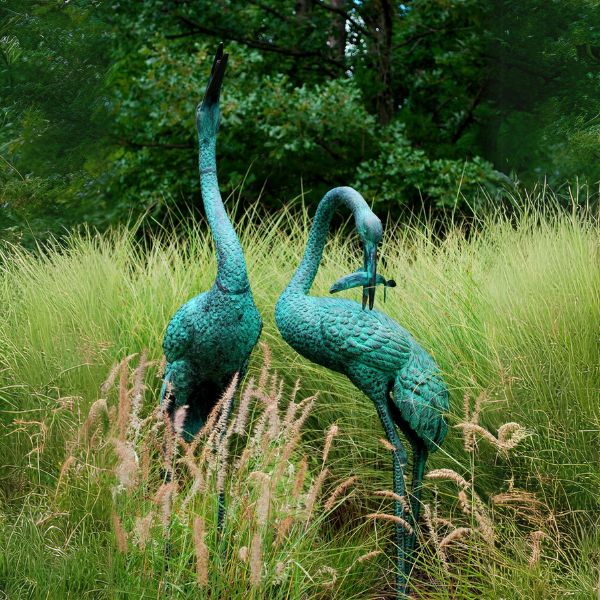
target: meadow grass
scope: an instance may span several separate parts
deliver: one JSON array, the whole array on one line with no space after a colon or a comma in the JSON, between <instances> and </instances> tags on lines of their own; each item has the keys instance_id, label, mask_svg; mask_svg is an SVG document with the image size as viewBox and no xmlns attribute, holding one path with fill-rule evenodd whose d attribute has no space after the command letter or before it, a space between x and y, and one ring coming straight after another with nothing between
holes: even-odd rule
<instances>
[{"instance_id":1,"label":"meadow grass","mask_svg":"<svg viewBox=\"0 0 600 600\"><path fill-rule=\"evenodd\" d=\"M163 330L179 304L213 284L216 268L209 234L200 223L142 244L131 228L104 234L72 234L64 245L53 244L36 254L8 245L1 252L0 292L3 317L0 326L1 471L0 476L0 588L9 597L196 597L218 597L263 597L384 598L392 579L391 524L365 515L391 511L391 499L374 494L391 488L391 461L373 405L343 377L308 362L284 345L273 322L274 303L302 256L309 223L306 213L282 213L262 220L252 213L237 221L255 297L265 323L262 338L271 349L273 369L283 378L287 396L299 377L303 396L319 395L303 428L301 449L288 459L291 471L298 469L302 454L309 456L307 478L318 479L324 435L334 423L339 429L330 452L322 493L325 498L345 479L356 477L333 509L317 503L309 534L299 529L290 537L288 558L268 555L260 582L254 586L240 562L221 559L208 506L216 506L216 479L199 501L174 510L172 558L166 560L160 525L144 551L128 540L125 553L118 535L119 523L130 541L136 518L145 515L157 489L115 494L120 456L114 446L114 417L107 416L104 433L92 448L81 432L93 403L103 396L115 413L119 395L99 390L114 362L145 350L150 360L160 361ZM592 217L576 212L524 209L515 216L493 215L469 224L448 224L442 237L429 224L387 225L379 271L399 284L375 304L409 329L440 365L451 393L450 430L443 448L431 457L428 470L451 470L469 484L466 488L444 477L428 479L425 495L433 527L422 526L423 546L410 585L418 598L595 598L598 583L600 458L599 346L600 320L600 256L597 224ZM361 253L351 227L331 236L312 294L325 295L331 282L359 266ZM204 518L210 569L210 586L202 587L195 571L194 537L203 538L192 515ZM143 393L143 415L150 415L157 402L160 380L148 374ZM377 553L354 576L348 568L369 551ZM258 378L263 361L256 350L247 378ZM161 453L155 453L151 481L157 482ZM254 468L272 477L273 463L262 463ZM235 510L227 515L230 523L245 522ZM294 566L277 574L277 564L289 560ZM518 431L514 449L501 448ZM254 506L254 487L245 490ZM74 464L61 471L72 452ZM357 300L356 290L344 294ZM486 534L486 519L494 534Z\"/></svg>"}]
</instances>

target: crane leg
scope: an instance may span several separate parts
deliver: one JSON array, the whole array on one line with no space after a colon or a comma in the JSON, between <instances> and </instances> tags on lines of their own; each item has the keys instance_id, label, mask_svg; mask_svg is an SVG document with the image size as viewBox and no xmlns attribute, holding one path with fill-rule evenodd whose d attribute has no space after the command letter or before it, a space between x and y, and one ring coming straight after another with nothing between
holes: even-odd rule
<instances>
[{"instance_id":1,"label":"crane leg","mask_svg":"<svg viewBox=\"0 0 600 600\"><path fill-rule=\"evenodd\" d=\"M407 456L406 451L401 441L391 416L387 403L387 399L381 402L375 402L377 411L389 441L394 446L393 457L393 474L394 492L400 496L405 496L404 469L407 463ZM402 600L408 597L406 593L407 573L407 564L405 554L407 532L402 524L396 523L395 538L397 555L396 589L397 599ZM395 501L395 516L405 519L406 515L401 502Z\"/></svg>"},{"instance_id":2,"label":"crane leg","mask_svg":"<svg viewBox=\"0 0 600 600\"><path fill-rule=\"evenodd\" d=\"M417 529L420 513L422 484L426 462L428 457L428 452L426 446L418 439L410 439L413 453L413 464L410 497L411 515L410 522L413 532L408 539L406 558L407 562L407 568L411 570L415 559L414 555L416 543Z\"/></svg>"}]
</instances>

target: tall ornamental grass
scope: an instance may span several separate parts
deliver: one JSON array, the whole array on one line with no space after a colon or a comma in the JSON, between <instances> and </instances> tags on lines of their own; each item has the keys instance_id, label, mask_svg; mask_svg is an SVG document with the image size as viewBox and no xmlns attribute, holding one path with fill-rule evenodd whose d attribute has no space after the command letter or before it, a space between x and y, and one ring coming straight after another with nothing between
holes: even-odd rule
<instances>
[{"instance_id":1,"label":"tall ornamental grass","mask_svg":"<svg viewBox=\"0 0 600 600\"><path fill-rule=\"evenodd\" d=\"M265 322L262 338L272 350L272 366L287 391L300 379L305 396L316 396L285 476L274 488L275 513L254 512L260 495L278 471L277 457L286 439L285 427L270 442L272 460L246 467L240 486L250 508L235 507L229 517L249 528L222 551L215 540L214 524L217 488L233 477L244 448L241 441L231 448L233 472L204 481L212 490L182 505L195 482L193 469L183 461L172 468L181 479L171 510L177 524L161 522L161 502L171 494L158 486L165 443L156 441L145 484L139 471L144 440L160 431L160 414L138 431L119 415L119 386L135 385L136 360L154 361L137 392L125 394L139 409L139 420L151 419L161 381L150 375L161 357L160 343L168 320L182 302L213 284L216 268L210 236L200 223L177 235L167 231L150 243L143 243L127 228L101 236L84 232L35 254L7 245L0 256L0 399L2 403L0 447L0 587L14 597L70 596L80 598L85 591L111 598L145 581L151 598L162 584L173 594L196 594L206 580L236 590L231 597L276 593L284 597L353 597L383 597L393 578L392 524L383 515L391 513L391 461L373 405L343 377L305 361L282 342L273 321L274 303L301 258L310 222L306 215L281 213L265 220L249 214L238 224L257 304ZM428 224L387 225L379 270L399 283L384 299L380 290L375 304L409 329L440 365L450 390L449 435L441 450L430 458L421 537L423 548L410 581L416 598L521 598L522 589L533 598L591 597L598 582L600 458L600 353L600 259L597 224L588 214L524 210L516 217L491 216L472 224L448 224L442 237ZM306 467L307 489L322 476L322 490L308 529L292 528L289 553L271 551L281 514L279 498L292 496L291 477ZM333 280L359 267L361 253L351 225L330 239L313 292L324 296ZM253 522L270 547L259 576L251 573ZM257 349L247 377L259 381L264 364ZM325 466L319 459L327 432L336 432ZM142 553L136 528L145 526L153 533ZM115 387L101 387L116 360ZM134 479L121 481L128 463L136 465ZM290 395L284 395L278 413L284 421ZM327 507L325 502L344 481L346 485ZM203 469L203 441L194 460ZM358 557L371 554L356 571ZM258 412L247 425L257 427ZM360 291L343 292L356 300ZM151 527L143 524L153 510Z\"/></svg>"}]
</instances>

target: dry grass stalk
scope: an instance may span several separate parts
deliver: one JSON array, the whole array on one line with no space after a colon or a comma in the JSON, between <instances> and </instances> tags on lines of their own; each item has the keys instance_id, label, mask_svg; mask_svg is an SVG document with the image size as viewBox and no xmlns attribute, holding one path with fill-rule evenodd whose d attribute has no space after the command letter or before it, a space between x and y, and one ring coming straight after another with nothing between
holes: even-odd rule
<instances>
[{"instance_id":1,"label":"dry grass stalk","mask_svg":"<svg viewBox=\"0 0 600 600\"><path fill-rule=\"evenodd\" d=\"M527 565L531 568L538 564L541 556L541 544L542 540L547 536L543 531L538 530L530 533L530 538L531 554Z\"/></svg>"},{"instance_id":2,"label":"dry grass stalk","mask_svg":"<svg viewBox=\"0 0 600 600\"><path fill-rule=\"evenodd\" d=\"M148 482L149 477L150 473L151 460L150 451L150 446L147 440L144 440L141 447L140 454L140 475L141 481L145 483Z\"/></svg>"},{"instance_id":3,"label":"dry grass stalk","mask_svg":"<svg viewBox=\"0 0 600 600\"><path fill-rule=\"evenodd\" d=\"M472 529L465 527L456 528L443 538L439 543L440 547L444 549L451 544L463 538L472 533Z\"/></svg>"},{"instance_id":4,"label":"dry grass stalk","mask_svg":"<svg viewBox=\"0 0 600 600\"><path fill-rule=\"evenodd\" d=\"M402 526L406 531L408 533L412 535L413 529L409 523L404 519L395 515L384 513L373 513L366 515L366 519L381 520L393 522Z\"/></svg>"},{"instance_id":5,"label":"dry grass stalk","mask_svg":"<svg viewBox=\"0 0 600 600\"><path fill-rule=\"evenodd\" d=\"M150 538L152 525L154 520L155 515L154 511L150 511L145 517L136 517L134 531L135 541L140 550L144 550Z\"/></svg>"},{"instance_id":6,"label":"dry grass stalk","mask_svg":"<svg viewBox=\"0 0 600 600\"><path fill-rule=\"evenodd\" d=\"M430 539L442 567L446 573L449 573L447 557L445 551L441 546L437 531L434 526L433 521L431 508L429 504L423 504L423 515L429 534Z\"/></svg>"},{"instance_id":7,"label":"dry grass stalk","mask_svg":"<svg viewBox=\"0 0 600 600\"><path fill-rule=\"evenodd\" d=\"M138 458L130 442L123 441L119 439L113 439L113 442L118 460L115 470L115 474L119 482L120 487L126 490L130 490L137 484L138 478Z\"/></svg>"},{"instance_id":8,"label":"dry grass stalk","mask_svg":"<svg viewBox=\"0 0 600 600\"><path fill-rule=\"evenodd\" d=\"M332 424L329 429L326 437L322 455L322 464L326 463L334 438L337 434L339 429L337 424Z\"/></svg>"},{"instance_id":9,"label":"dry grass stalk","mask_svg":"<svg viewBox=\"0 0 600 600\"><path fill-rule=\"evenodd\" d=\"M307 525L310 523L316 502L324 482L329 473L329 469L327 468L322 469L309 490L306 501L306 513L305 520Z\"/></svg>"},{"instance_id":10,"label":"dry grass stalk","mask_svg":"<svg viewBox=\"0 0 600 600\"><path fill-rule=\"evenodd\" d=\"M127 553L127 536L120 519L117 513L113 511L112 518L118 552L123 553Z\"/></svg>"},{"instance_id":11,"label":"dry grass stalk","mask_svg":"<svg viewBox=\"0 0 600 600\"><path fill-rule=\"evenodd\" d=\"M400 503L405 514L410 513L410 507L406 500L405 496L400 495L390 490L380 490L374 492L375 495L385 497L393 500Z\"/></svg>"},{"instance_id":12,"label":"dry grass stalk","mask_svg":"<svg viewBox=\"0 0 600 600\"><path fill-rule=\"evenodd\" d=\"M356 482L358 478L355 476L351 476L337 486L330 495L324 505L324 509L328 512L332 510L336 504L337 500L342 496L342 494Z\"/></svg>"},{"instance_id":13,"label":"dry grass stalk","mask_svg":"<svg viewBox=\"0 0 600 600\"><path fill-rule=\"evenodd\" d=\"M201 517L195 517L193 523L194 544L196 556L196 574L198 583L202 588L208 584L208 565L209 551L204 538L206 534L204 522Z\"/></svg>"},{"instance_id":14,"label":"dry grass stalk","mask_svg":"<svg viewBox=\"0 0 600 600\"><path fill-rule=\"evenodd\" d=\"M206 491L206 481L201 470L196 463L193 456L188 451L178 462L185 464L193 480L192 485L182 504L182 510L184 510L197 493Z\"/></svg>"},{"instance_id":15,"label":"dry grass stalk","mask_svg":"<svg viewBox=\"0 0 600 600\"><path fill-rule=\"evenodd\" d=\"M55 498L60 486L62 481L65 477L72 465L76 460L73 455L69 455L61 467L57 481L55 493Z\"/></svg>"}]
</instances>

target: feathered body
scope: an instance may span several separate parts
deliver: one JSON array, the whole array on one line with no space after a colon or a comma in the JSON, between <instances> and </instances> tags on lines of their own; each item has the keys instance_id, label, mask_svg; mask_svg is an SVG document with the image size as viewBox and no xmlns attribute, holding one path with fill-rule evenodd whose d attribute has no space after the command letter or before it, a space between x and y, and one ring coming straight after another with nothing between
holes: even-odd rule
<instances>
[{"instance_id":1,"label":"feathered body","mask_svg":"<svg viewBox=\"0 0 600 600\"><path fill-rule=\"evenodd\" d=\"M219 103L220 88L228 57L222 53L222 44L217 53L204 99L197 111L197 125L199 136L199 161L202 196L205 210L217 251L217 274L215 282L209 290L194 297L178 310L168 325L163 344L164 352L167 360L162 397L164 398L167 384L171 386L172 396L168 409L172 412L178 407L188 405L184 427L184 437L191 438L200 428L236 373L245 374L250 355L260 336L262 321L251 293L242 247L225 210L219 190L216 168L216 138L220 120Z\"/></svg>"},{"instance_id":2,"label":"feathered body","mask_svg":"<svg viewBox=\"0 0 600 600\"><path fill-rule=\"evenodd\" d=\"M275 312L276 322L282 336L289 345L309 360L346 375L374 403L388 438L394 447L394 489L400 496L405 494L403 473L408 458L395 427L400 428L407 437L413 449L413 479L411 494L411 516L404 513L400 502L395 503L396 515L406 519L413 528L419 516L421 482L428 452L435 450L445 437L448 427L442 415L448 410L448 393L435 362L406 329L386 315L376 310L366 310L355 302L343 299L312 297L308 295L319 266L333 213L341 204L351 210L363 242L374 231L372 243L377 244L381 236L381 225L360 194L351 188L343 187L329 191L319 204L309 236L304 256L291 281L278 300ZM403 526L396 525L396 540L398 551L398 594L403 596L416 536L405 537Z\"/></svg>"}]
</instances>

